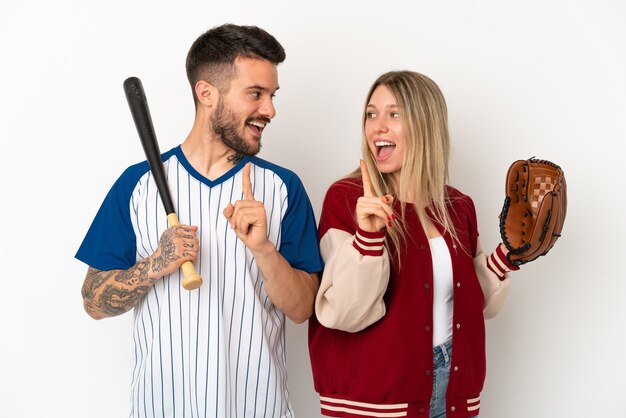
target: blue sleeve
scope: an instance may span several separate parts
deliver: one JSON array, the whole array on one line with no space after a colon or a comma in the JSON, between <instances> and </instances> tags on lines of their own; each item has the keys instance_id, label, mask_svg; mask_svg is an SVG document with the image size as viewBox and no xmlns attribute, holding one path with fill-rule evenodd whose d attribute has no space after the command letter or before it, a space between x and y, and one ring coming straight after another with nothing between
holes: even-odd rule
<instances>
[{"instance_id":1,"label":"blue sleeve","mask_svg":"<svg viewBox=\"0 0 626 418\"><path fill-rule=\"evenodd\" d=\"M292 174L286 182L288 193L288 207L282 222L282 227L280 253L293 267L310 273L322 271L322 261L319 250L315 217L310 201L302 183L296 175Z\"/></svg>"},{"instance_id":2,"label":"blue sleeve","mask_svg":"<svg viewBox=\"0 0 626 418\"><path fill-rule=\"evenodd\" d=\"M137 166L133 166L124 172L109 191L75 256L79 260L94 268L101 270L127 269L136 264L136 239L131 220L131 196L140 174Z\"/></svg>"}]
</instances>

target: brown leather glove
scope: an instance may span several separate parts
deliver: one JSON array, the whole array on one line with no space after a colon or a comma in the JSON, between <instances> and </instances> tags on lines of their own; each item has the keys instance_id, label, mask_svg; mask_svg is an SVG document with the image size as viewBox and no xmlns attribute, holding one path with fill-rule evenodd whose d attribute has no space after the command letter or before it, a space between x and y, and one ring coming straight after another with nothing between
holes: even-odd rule
<instances>
[{"instance_id":1,"label":"brown leather glove","mask_svg":"<svg viewBox=\"0 0 626 418\"><path fill-rule=\"evenodd\" d=\"M500 217L500 231L503 242L509 250L507 257L510 263L517 266L534 260L538 257L548 253L561 233L566 213L567 200L566 195L566 184L563 172L559 166L549 161L531 158L527 160L518 160L513 163L507 173L504 205Z\"/></svg>"}]
</instances>

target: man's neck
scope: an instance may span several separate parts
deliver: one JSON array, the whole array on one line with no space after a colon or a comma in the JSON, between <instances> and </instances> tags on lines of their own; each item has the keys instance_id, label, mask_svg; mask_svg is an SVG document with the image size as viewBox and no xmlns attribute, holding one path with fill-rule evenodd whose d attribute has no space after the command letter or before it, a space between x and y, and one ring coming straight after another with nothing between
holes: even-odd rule
<instances>
[{"instance_id":1,"label":"man's neck","mask_svg":"<svg viewBox=\"0 0 626 418\"><path fill-rule=\"evenodd\" d=\"M188 161L196 171L210 180L214 180L220 177L233 167L236 162L233 162L234 151L226 145L207 128L202 129L200 124L196 123L187 137L181 146L183 152Z\"/></svg>"}]
</instances>

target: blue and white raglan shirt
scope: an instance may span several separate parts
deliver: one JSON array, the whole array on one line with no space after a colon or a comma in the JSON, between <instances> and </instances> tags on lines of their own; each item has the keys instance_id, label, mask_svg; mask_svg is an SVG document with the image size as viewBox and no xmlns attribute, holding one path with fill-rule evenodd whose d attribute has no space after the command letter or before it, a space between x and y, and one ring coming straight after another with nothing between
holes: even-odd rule
<instances>
[{"instance_id":1,"label":"blue and white raglan shirt","mask_svg":"<svg viewBox=\"0 0 626 418\"><path fill-rule=\"evenodd\" d=\"M246 157L220 178L211 181L201 175L191 166L179 146L162 155L174 205L181 223L199 226L200 252L194 264L204 283L199 289L188 291L181 287L182 273L177 272L156 281L154 287L134 309L134 367L132 371L131 417L293 417L286 384L285 315L273 305L265 291L262 276L253 256L232 230L222 212L228 204L243 199L242 170L247 161L251 163L251 177L255 199L264 203L267 215L268 237L293 268L316 273L322 268L317 242L315 220L309 199L299 178L292 172L256 157ZM110 190L76 255L78 259L99 270L127 269L156 251L161 234L167 229L167 217L146 161L128 168Z\"/></svg>"}]
</instances>

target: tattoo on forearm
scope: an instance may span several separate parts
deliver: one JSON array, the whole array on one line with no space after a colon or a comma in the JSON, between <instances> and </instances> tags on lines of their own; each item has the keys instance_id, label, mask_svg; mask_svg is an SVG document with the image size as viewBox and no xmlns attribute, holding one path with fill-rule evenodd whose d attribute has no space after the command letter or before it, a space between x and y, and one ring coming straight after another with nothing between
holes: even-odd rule
<instances>
[{"instance_id":1,"label":"tattoo on forearm","mask_svg":"<svg viewBox=\"0 0 626 418\"><path fill-rule=\"evenodd\" d=\"M127 312L135 306L152 287L152 281L148 276L150 265L148 259L141 261L129 270L117 270L105 271L89 268L82 290L85 310L93 317L114 316Z\"/></svg>"},{"instance_id":2,"label":"tattoo on forearm","mask_svg":"<svg viewBox=\"0 0 626 418\"><path fill-rule=\"evenodd\" d=\"M152 286L139 286L132 291L117 287L114 285L106 285L100 296L101 303L100 308L105 312L113 316L122 314L132 309L149 290Z\"/></svg>"},{"instance_id":3,"label":"tattoo on forearm","mask_svg":"<svg viewBox=\"0 0 626 418\"><path fill-rule=\"evenodd\" d=\"M136 268L119 272L121 273L114 277L116 281L122 283L132 286L137 286L148 278L148 273L150 265L146 260L142 260L142 262L140 262L135 266Z\"/></svg>"},{"instance_id":4,"label":"tattoo on forearm","mask_svg":"<svg viewBox=\"0 0 626 418\"><path fill-rule=\"evenodd\" d=\"M152 269L155 273L162 271L164 268L172 262L180 258L175 252L176 248L172 238L174 231L169 228L163 235L160 240L159 247L160 250L158 255L153 258Z\"/></svg>"}]
</instances>

